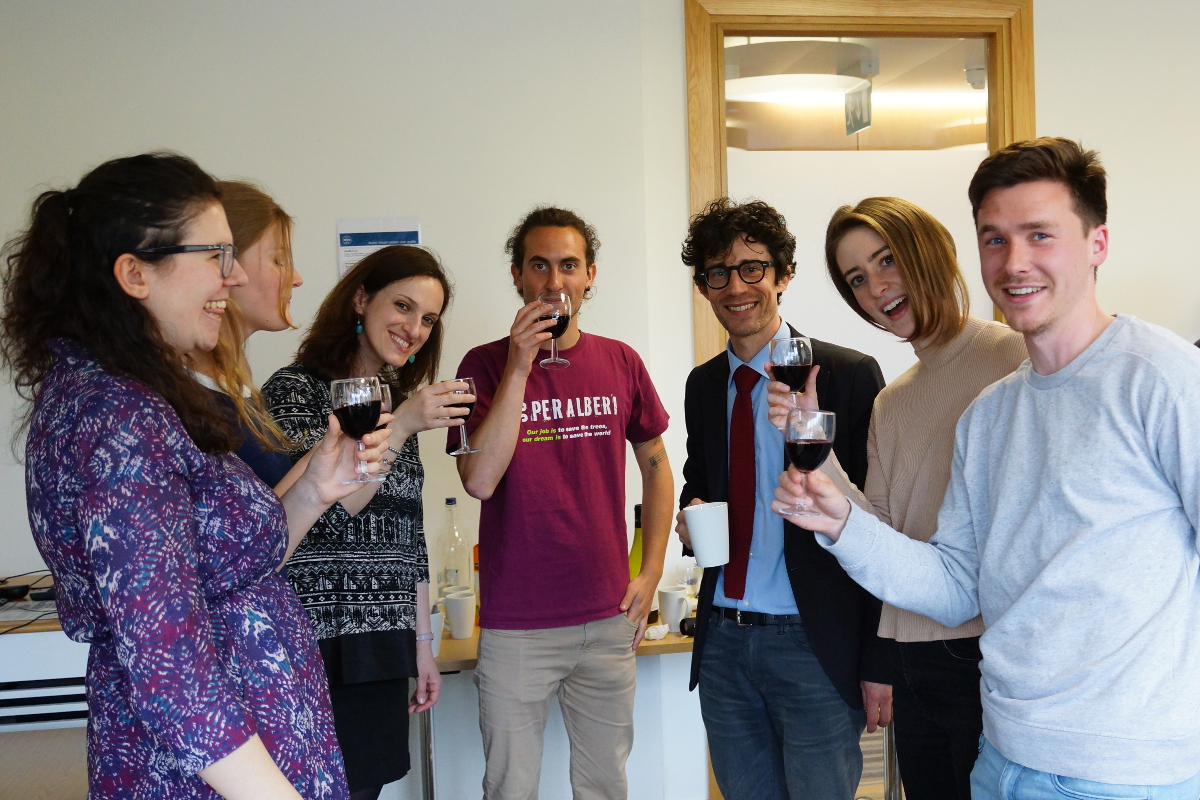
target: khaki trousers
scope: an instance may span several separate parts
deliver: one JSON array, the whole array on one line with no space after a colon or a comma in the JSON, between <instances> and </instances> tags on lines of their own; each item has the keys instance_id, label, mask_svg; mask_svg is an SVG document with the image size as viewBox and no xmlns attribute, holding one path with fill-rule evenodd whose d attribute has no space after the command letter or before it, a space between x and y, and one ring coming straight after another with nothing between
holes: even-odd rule
<instances>
[{"instance_id":1,"label":"khaki trousers","mask_svg":"<svg viewBox=\"0 0 1200 800\"><path fill-rule=\"evenodd\" d=\"M486 764L483 788L485 800L537 800L545 727L552 695L557 694L569 739L571 754L570 771L573 800L624 800L627 796L625 765L633 743L633 713L636 677L635 657L631 648L636 628L623 613L610 618L570 627L530 630L481 630L475 682L479 690L480 720Z\"/></svg>"}]
</instances>

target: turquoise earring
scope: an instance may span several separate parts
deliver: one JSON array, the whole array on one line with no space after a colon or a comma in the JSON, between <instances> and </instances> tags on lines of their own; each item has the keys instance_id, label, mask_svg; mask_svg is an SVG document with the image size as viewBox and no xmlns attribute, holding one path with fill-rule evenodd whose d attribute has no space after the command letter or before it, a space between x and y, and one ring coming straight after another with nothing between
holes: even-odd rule
<instances>
[{"instance_id":1,"label":"turquoise earring","mask_svg":"<svg viewBox=\"0 0 1200 800\"><path fill-rule=\"evenodd\" d=\"M415 362L415 355L411 355L407 360L408 363L411 364Z\"/></svg>"},{"instance_id":2,"label":"turquoise earring","mask_svg":"<svg viewBox=\"0 0 1200 800\"><path fill-rule=\"evenodd\" d=\"M364 333L364 328L363 321L361 315L357 319L355 327L355 333L360 335Z\"/></svg>"}]
</instances>

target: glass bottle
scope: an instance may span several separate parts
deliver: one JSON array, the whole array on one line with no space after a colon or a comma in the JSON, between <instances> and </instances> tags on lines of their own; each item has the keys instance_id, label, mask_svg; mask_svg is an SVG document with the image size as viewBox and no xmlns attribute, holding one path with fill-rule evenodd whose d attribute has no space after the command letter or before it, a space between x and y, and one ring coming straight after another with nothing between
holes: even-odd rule
<instances>
[{"instance_id":1,"label":"glass bottle","mask_svg":"<svg viewBox=\"0 0 1200 800\"><path fill-rule=\"evenodd\" d=\"M456 523L457 498L451 497L445 500L446 514L446 528L442 538L440 554L440 570L438 574L439 594L444 594L447 587L470 587L472 583L472 574L470 549Z\"/></svg>"}]
</instances>

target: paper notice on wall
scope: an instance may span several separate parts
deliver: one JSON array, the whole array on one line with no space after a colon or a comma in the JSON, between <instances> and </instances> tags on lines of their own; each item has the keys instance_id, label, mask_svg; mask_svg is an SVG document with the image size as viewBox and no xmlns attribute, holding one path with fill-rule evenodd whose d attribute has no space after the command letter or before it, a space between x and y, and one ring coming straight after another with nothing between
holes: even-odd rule
<instances>
[{"instance_id":1,"label":"paper notice on wall","mask_svg":"<svg viewBox=\"0 0 1200 800\"><path fill-rule=\"evenodd\" d=\"M409 217L392 217L339 219L337 224L338 242L338 276L342 276L365 256L387 246L403 244L420 245L419 217Z\"/></svg>"}]
</instances>

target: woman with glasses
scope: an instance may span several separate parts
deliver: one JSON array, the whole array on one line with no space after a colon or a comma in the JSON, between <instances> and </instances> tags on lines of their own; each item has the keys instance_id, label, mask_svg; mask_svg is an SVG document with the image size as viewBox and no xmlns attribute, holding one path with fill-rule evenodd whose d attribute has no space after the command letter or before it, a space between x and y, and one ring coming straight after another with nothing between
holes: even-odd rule
<instances>
[{"instance_id":1,"label":"woman with glasses","mask_svg":"<svg viewBox=\"0 0 1200 800\"><path fill-rule=\"evenodd\" d=\"M418 449L417 432L461 424L473 395L451 393L467 387L461 382L429 383L437 378L444 328L442 317L451 299L451 286L435 256L420 247L388 246L366 257L343 277L325 299L299 349L296 363L277 371L263 387L268 408L291 443L291 457L298 461L324 438L332 404L330 381L377 376L399 403L394 412L395 458L384 482L367 484L320 516L289 562L289 579L308 612L320 644L330 688L337 735L343 751L349 787L355 800L376 798L383 785L402 778L409 770L407 714L429 709L437 700L442 680L433 659L430 626L428 556L423 528L422 491L424 474ZM408 691L410 677L418 679L410 701Z\"/></svg>"},{"instance_id":2,"label":"woman with glasses","mask_svg":"<svg viewBox=\"0 0 1200 800\"><path fill-rule=\"evenodd\" d=\"M191 375L185 353L214 347L231 290L247 280L236 259L217 184L191 160L174 154L149 154L105 162L69 191L46 191L35 200L28 228L8 244L0 350L19 390L32 401L25 418L28 511L37 546L55 578L61 624L68 637L91 644L87 677L89 798L343 798L347 795L318 648L302 608L278 571L288 551L322 513L352 488L343 486L361 460L377 461L388 433L371 434L365 453L331 421L328 434L316 447L308 471L281 501L231 454L239 439L236 424Z\"/></svg>"},{"instance_id":3,"label":"woman with glasses","mask_svg":"<svg viewBox=\"0 0 1200 800\"><path fill-rule=\"evenodd\" d=\"M956 420L985 387L1013 371L1027 357L1022 337L1004 325L969 317L969 297L949 231L923 209L901 198L877 197L837 209L828 226L825 247L828 274L846 303L868 323L912 344L919 361L878 394L871 417L865 497L845 478L833 457L823 468L845 493L886 523L913 538L927 542L937 530L937 515L950 477ZM898 761L908 800L970 800L970 777L982 728L978 642L984 628L979 617L951 630L928 618L884 604L878 635L895 640L893 702ZM805 394L791 394L787 384L770 383L771 421L783 428L789 406L816 407L814 368Z\"/></svg>"}]
</instances>

